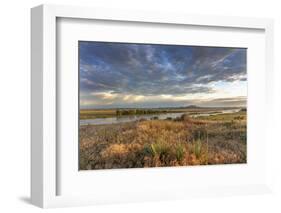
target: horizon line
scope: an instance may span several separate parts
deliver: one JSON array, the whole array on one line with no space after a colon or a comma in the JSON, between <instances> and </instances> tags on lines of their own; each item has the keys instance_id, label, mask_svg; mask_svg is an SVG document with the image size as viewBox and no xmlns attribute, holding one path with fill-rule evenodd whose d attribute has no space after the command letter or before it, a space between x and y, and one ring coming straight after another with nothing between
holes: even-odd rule
<instances>
[{"instance_id":1,"label":"horizon line","mask_svg":"<svg viewBox=\"0 0 281 213\"><path fill-rule=\"evenodd\" d=\"M158 109L177 108L191 108L189 109L196 108L247 108L247 106L202 106L194 105L190 105L188 106L182 106L174 107L176 106L160 107L87 107L85 108L80 106L80 110L97 109Z\"/></svg>"}]
</instances>

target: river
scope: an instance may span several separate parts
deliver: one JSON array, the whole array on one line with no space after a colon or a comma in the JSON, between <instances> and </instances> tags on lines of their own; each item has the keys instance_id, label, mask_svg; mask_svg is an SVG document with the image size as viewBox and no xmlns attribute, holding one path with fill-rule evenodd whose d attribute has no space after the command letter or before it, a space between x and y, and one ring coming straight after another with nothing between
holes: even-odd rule
<instances>
[{"instance_id":1,"label":"river","mask_svg":"<svg viewBox=\"0 0 281 213\"><path fill-rule=\"evenodd\" d=\"M137 121L143 119L150 120L155 118L156 117L160 120L164 120L168 118L174 119L180 117L184 114L189 114L188 112L179 112L177 113L167 113L138 115L118 116L114 117L102 118L90 119L86 119L80 120L80 125L89 125L87 124L94 125L100 125L113 124L129 122ZM237 112L241 109L226 109L228 110L223 110L219 112L218 111L214 112L210 111L211 112L204 112L196 114L191 114L190 113L190 117L207 116L218 114L233 113Z\"/></svg>"}]
</instances>

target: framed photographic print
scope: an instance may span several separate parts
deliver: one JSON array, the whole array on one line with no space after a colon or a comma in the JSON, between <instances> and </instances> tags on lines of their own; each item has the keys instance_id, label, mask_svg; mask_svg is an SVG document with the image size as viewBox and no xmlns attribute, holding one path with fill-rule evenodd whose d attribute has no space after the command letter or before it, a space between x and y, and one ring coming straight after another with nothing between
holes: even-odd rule
<instances>
[{"instance_id":1,"label":"framed photographic print","mask_svg":"<svg viewBox=\"0 0 281 213\"><path fill-rule=\"evenodd\" d=\"M79 170L178 166L247 163L247 110L246 106L247 92L247 66L246 62L247 48L194 46L155 44L117 43L108 42L79 41L79 95L80 99L79 160Z\"/></svg>"},{"instance_id":2,"label":"framed photographic print","mask_svg":"<svg viewBox=\"0 0 281 213\"><path fill-rule=\"evenodd\" d=\"M272 20L266 19L207 16L194 16L183 14L167 14L133 11L102 10L98 9L61 6L44 5L32 9L32 132L31 193L32 203L41 207L50 207L125 202L138 202L146 200L163 200L203 196L261 193L270 192L270 142L272 98L273 56L273 27Z\"/></svg>"}]
</instances>

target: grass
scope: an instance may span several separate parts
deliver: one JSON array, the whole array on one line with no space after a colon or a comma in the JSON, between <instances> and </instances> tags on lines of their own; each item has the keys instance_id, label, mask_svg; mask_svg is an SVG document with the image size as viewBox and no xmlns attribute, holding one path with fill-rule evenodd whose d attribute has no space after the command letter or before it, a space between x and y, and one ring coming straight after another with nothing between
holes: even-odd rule
<instances>
[{"instance_id":1,"label":"grass","mask_svg":"<svg viewBox=\"0 0 281 213\"><path fill-rule=\"evenodd\" d=\"M246 163L247 156L246 153L247 142L246 133L246 111L234 113L196 117L195 119L185 115L178 119L156 120L145 120L120 124L104 125L88 125L80 127L80 164L79 166L81 170L94 169L133 168L176 166L199 165L242 163Z\"/></svg>"},{"instance_id":2,"label":"grass","mask_svg":"<svg viewBox=\"0 0 281 213\"><path fill-rule=\"evenodd\" d=\"M99 109L101 110L97 109L81 109L80 112L80 119L90 119L101 118L114 117L116 114L116 110L110 109Z\"/></svg>"}]
</instances>

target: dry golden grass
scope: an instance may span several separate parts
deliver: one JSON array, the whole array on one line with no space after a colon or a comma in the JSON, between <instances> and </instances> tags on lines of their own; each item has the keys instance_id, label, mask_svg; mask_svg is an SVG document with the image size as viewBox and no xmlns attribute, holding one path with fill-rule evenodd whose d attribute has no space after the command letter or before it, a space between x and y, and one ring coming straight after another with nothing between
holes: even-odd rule
<instances>
[{"instance_id":1,"label":"dry golden grass","mask_svg":"<svg viewBox=\"0 0 281 213\"><path fill-rule=\"evenodd\" d=\"M241 163L246 163L246 113L240 112L226 115L216 115L207 117L193 118L186 116L182 116L182 118L173 120L149 120L119 124L105 125L89 125L80 127L80 170L91 169L133 168L153 167L176 166L218 164Z\"/></svg>"},{"instance_id":2,"label":"dry golden grass","mask_svg":"<svg viewBox=\"0 0 281 213\"><path fill-rule=\"evenodd\" d=\"M101 118L112 117L116 115L116 110L112 109L80 109L80 119L90 119Z\"/></svg>"}]
</instances>

